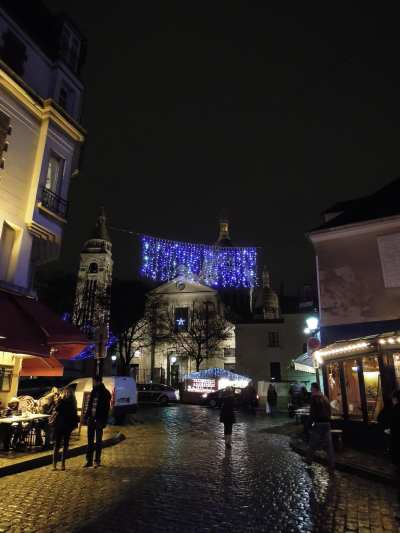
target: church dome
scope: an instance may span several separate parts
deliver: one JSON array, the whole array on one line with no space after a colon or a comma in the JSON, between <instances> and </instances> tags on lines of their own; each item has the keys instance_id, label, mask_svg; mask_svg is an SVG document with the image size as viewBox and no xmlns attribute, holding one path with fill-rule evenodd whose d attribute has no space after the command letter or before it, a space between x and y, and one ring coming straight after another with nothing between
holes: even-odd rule
<instances>
[{"instance_id":1,"label":"church dome","mask_svg":"<svg viewBox=\"0 0 400 533\"><path fill-rule=\"evenodd\" d=\"M280 311L279 298L276 292L271 288L270 281L270 275L267 269L264 267L263 276L263 314L265 319L278 319L280 316Z\"/></svg>"}]
</instances>

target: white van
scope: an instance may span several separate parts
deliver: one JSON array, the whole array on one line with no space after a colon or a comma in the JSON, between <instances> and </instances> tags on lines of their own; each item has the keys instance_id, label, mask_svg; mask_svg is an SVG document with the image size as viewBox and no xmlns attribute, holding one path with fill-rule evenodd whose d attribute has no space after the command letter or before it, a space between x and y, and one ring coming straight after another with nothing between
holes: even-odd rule
<instances>
[{"instance_id":1,"label":"white van","mask_svg":"<svg viewBox=\"0 0 400 533\"><path fill-rule=\"evenodd\" d=\"M136 412L137 408L137 395L136 382L132 377L118 376L113 376L109 377L103 377L102 380L105 386L111 394L111 414L115 419L116 423L122 422L126 414ZM93 382L92 378L87 377L76 379L66 386L70 387L74 387L77 403L78 411L81 412L85 392L91 392L93 386Z\"/></svg>"}]
</instances>

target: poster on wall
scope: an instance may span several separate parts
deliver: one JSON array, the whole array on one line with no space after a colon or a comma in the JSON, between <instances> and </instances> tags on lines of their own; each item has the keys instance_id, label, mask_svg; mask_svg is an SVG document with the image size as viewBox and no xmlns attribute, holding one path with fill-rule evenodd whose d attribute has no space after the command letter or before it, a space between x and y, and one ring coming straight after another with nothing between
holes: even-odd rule
<instances>
[{"instance_id":1,"label":"poster on wall","mask_svg":"<svg viewBox=\"0 0 400 533\"><path fill-rule=\"evenodd\" d=\"M393 288L400 287L400 233L396 233L379 237L377 238L380 259L385 288Z\"/></svg>"}]
</instances>

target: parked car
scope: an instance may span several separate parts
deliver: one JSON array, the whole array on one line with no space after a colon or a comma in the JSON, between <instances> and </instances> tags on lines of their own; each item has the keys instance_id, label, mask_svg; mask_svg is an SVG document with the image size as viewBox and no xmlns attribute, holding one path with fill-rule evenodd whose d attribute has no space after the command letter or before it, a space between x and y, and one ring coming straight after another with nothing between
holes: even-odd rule
<instances>
[{"instance_id":1,"label":"parked car","mask_svg":"<svg viewBox=\"0 0 400 533\"><path fill-rule=\"evenodd\" d=\"M169 386L162 384L137 384L138 396L138 403L153 403L163 405L167 405L171 402L175 402L179 401L179 391Z\"/></svg>"},{"instance_id":2,"label":"parked car","mask_svg":"<svg viewBox=\"0 0 400 533\"><path fill-rule=\"evenodd\" d=\"M220 390L208 393L204 393L202 398L203 400L203 404L208 405L211 407L221 407L224 393L225 393L226 389L220 389ZM234 388L234 402L235 406L240 407L244 406L243 388ZM258 394L257 396L257 407L258 403Z\"/></svg>"},{"instance_id":3,"label":"parked car","mask_svg":"<svg viewBox=\"0 0 400 533\"><path fill-rule=\"evenodd\" d=\"M110 377L103 377L103 382L105 386L111 394L111 414L114 418L117 424L123 423L126 414L136 412L137 408L137 389L135 380L131 377L123 376L112 376ZM78 410L81 411L84 397L84 393L92 391L93 383L92 378L86 378L79 378L71 382L68 386L74 387Z\"/></svg>"}]
</instances>

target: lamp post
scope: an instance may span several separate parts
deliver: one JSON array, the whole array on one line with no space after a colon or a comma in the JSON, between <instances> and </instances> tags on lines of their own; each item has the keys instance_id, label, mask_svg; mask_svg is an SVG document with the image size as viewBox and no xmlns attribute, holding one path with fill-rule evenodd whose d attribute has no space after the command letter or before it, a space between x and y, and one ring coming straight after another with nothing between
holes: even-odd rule
<instances>
[{"instance_id":1,"label":"lamp post","mask_svg":"<svg viewBox=\"0 0 400 533\"><path fill-rule=\"evenodd\" d=\"M306 327L303 332L308 336L307 343L307 351L310 356L314 359L313 353L320 348L319 321L318 317L314 316L311 316L306 319ZM319 383L319 366L314 364L317 382Z\"/></svg>"}]
</instances>

